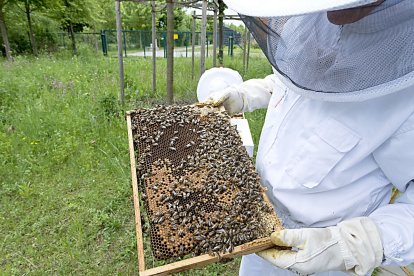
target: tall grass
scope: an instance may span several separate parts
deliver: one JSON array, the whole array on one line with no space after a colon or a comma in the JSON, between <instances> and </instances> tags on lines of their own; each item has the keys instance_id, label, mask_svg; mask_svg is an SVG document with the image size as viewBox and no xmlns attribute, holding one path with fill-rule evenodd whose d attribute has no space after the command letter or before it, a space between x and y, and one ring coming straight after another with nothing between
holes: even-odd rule
<instances>
[{"instance_id":1,"label":"tall grass","mask_svg":"<svg viewBox=\"0 0 414 276\"><path fill-rule=\"evenodd\" d=\"M17 57L14 63L2 62L0 69L0 274L136 274L137 270L137 258L127 140L126 125L123 115L125 110L165 102L165 59L157 60L158 90L154 95L151 90L151 58L126 58L125 63L127 104L121 107L118 102L117 59L99 57L92 53L75 58L64 52L53 56L44 56L39 58ZM197 81L191 78L191 59L179 58L175 60L175 98L178 103L191 103L197 101L195 92ZM235 275L239 260L224 264L217 264L187 274L215 275L220 274ZM264 59L251 59L250 69L244 78L262 77L272 72ZM260 111L251 115L253 133L257 140L264 113ZM241 70L242 64L241 58L226 59L227 67ZM212 67L209 59L206 67Z\"/></svg>"}]
</instances>

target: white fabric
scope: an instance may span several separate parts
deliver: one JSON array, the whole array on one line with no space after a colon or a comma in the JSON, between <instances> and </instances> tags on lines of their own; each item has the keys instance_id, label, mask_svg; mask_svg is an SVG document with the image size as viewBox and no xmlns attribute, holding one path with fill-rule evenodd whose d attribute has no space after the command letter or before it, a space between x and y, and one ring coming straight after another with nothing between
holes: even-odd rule
<instances>
[{"instance_id":1,"label":"white fabric","mask_svg":"<svg viewBox=\"0 0 414 276\"><path fill-rule=\"evenodd\" d=\"M245 15L261 17L280 16L288 16L304 14L323 11L343 9L364 5L375 2L377 0L311 0L313 1L305 0L292 0L288 1L284 0L274 0L270 2L266 0L256 0L252 6L252 1L246 0L223 0L229 8L241 14Z\"/></svg>"},{"instance_id":2,"label":"white fabric","mask_svg":"<svg viewBox=\"0 0 414 276\"><path fill-rule=\"evenodd\" d=\"M288 250L268 249L257 254L277 267L288 269L305 275L327 271L345 271L351 274L358 275L365 275L371 271L381 263L383 254L380 236L376 225L371 219L364 217L360 217L339 223L337 226L324 228L316 228L288 229L276 232L271 235L271 239L274 244L280 246L292 247L297 250Z\"/></svg>"},{"instance_id":3,"label":"white fabric","mask_svg":"<svg viewBox=\"0 0 414 276\"><path fill-rule=\"evenodd\" d=\"M207 100L203 102L217 106L222 104L229 113L232 114L244 112L249 112L261 108L267 108L274 86L275 75L270 75L263 79L252 79L244 82L238 85L233 85L223 90L213 92Z\"/></svg>"},{"instance_id":4,"label":"white fabric","mask_svg":"<svg viewBox=\"0 0 414 276\"><path fill-rule=\"evenodd\" d=\"M384 249L384 265L404 265L414 261L414 183L408 184L414 177L414 86L393 94L361 102L323 102L299 95L276 79L273 94L268 107L265 123L262 131L257 158L257 168L263 183L269 190L268 194L286 228L313 227L327 227L355 217L368 216L373 219L379 228ZM242 263L240 275L263 275L269 268L264 261L260 262L253 257L245 257ZM392 184L405 194L395 204L389 205ZM245 260L256 262L256 268L244 264Z\"/></svg>"},{"instance_id":5,"label":"white fabric","mask_svg":"<svg viewBox=\"0 0 414 276\"><path fill-rule=\"evenodd\" d=\"M276 267L269 262L264 260L256 254L250 254L242 257L242 259L239 272L239 276L297 276L297 274L288 270L281 269ZM332 272L325 272L316 274L314 275L321 276L347 276L348 274L344 272L338 271Z\"/></svg>"}]
</instances>

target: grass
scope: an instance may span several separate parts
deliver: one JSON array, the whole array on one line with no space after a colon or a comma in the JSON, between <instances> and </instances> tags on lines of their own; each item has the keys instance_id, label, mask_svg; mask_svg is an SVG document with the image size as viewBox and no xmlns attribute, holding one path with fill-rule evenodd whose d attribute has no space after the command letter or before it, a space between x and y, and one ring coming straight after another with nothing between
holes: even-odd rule
<instances>
[{"instance_id":1,"label":"grass","mask_svg":"<svg viewBox=\"0 0 414 276\"><path fill-rule=\"evenodd\" d=\"M127 105L120 106L117 99L118 95L117 59L103 58L86 49L80 49L81 55L77 58L73 58L65 52L39 58L17 57L14 63L1 62L0 68L0 275L23 274L137 274L137 257L126 126L123 115L125 110L165 102L165 76L166 60L158 59L158 93L152 94L151 89L151 59L137 58L126 58L125 63ZM191 59L177 58L175 62L175 98L177 103L191 103L196 101L195 91L197 82L191 79ZM240 258L225 264L216 264L182 275L237 275ZM262 77L272 72L264 59L257 58L250 61L250 69L244 78ZM258 111L248 115L256 145L265 112ZM242 58L225 59L226 66L242 71ZM211 68L211 58L206 65Z\"/></svg>"}]
</instances>

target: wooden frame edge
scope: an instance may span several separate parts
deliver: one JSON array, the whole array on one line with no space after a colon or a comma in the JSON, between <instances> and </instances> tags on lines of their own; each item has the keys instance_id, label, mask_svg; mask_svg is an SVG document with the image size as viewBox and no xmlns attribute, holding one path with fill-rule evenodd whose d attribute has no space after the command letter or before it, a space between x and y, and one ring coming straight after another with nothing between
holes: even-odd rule
<instances>
[{"instance_id":1,"label":"wooden frame edge","mask_svg":"<svg viewBox=\"0 0 414 276\"><path fill-rule=\"evenodd\" d=\"M138 191L138 184L136 170L135 154L133 140L132 130L131 115L129 111L126 114L128 133L129 151L130 155L131 173L131 179L133 192L133 196L135 219L135 223L137 240L138 262L138 267L139 271L145 271L145 261L143 241L143 237L141 221L141 217L139 200Z\"/></svg>"},{"instance_id":2,"label":"wooden frame edge","mask_svg":"<svg viewBox=\"0 0 414 276\"><path fill-rule=\"evenodd\" d=\"M208 254L201 255L184 260L150 269L144 271L140 271L139 276L151 276L158 275L156 276L166 275L205 266L209 264L217 262L221 260L230 259L244 255L253 253L274 247L274 245L269 238L263 238L238 246L236 246L232 252L224 254L220 256L211 256Z\"/></svg>"}]
</instances>

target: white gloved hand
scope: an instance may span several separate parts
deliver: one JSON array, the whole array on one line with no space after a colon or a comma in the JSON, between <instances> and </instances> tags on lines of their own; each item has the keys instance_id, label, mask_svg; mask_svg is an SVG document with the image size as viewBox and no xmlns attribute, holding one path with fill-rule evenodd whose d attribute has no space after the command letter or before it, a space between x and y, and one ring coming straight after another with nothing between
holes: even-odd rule
<instances>
[{"instance_id":1,"label":"white gloved hand","mask_svg":"<svg viewBox=\"0 0 414 276\"><path fill-rule=\"evenodd\" d=\"M215 107L223 105L227 112L231 114L254 111L253 110L267 107L274 88L274 75L270 75L263 79L252 79L244 82L238 85L233 85L223 90L217 91L212 93L209 98L201 103L215 106Z\"/></svg>"},{"instance_id":2,"label":"white gloved hand","mask_svg":"<svg viewBox=\"0 0 414 276\"><path fill-rule=\"evenodd\" d=\"M304 275L328 271L343 271L355 275L364 275L366 274L381 264L383 256L383 248L378 229L374 222L369 218L365 217L361 217L342 222L333 227L321 228L288 229L275 232L270 236L272 241L276 246L292 247L294 250L288 250L268 249L257 254L279 268L287 269Z\"/></svg>"},{"instance_id":3,"label":"white gloved hand","mask_svg":"<svg viewBox=\"0 0 414 276\"><path fill-rule=\"evenodd\" d=\"M238 90L236 86L231 86L223 90L217 91L212 93L209 98L205 101L202 103L211 105L215 107L223 105L227 112L231 114L240 113L242 112L244 103L240 93L239 94Z\"/></svg>"}]
</instances>

